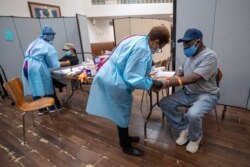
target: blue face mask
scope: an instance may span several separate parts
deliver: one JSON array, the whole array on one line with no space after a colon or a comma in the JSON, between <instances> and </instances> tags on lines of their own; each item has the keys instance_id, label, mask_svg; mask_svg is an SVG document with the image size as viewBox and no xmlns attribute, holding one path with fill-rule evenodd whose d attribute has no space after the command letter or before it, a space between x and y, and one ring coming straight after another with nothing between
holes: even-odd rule
<instances>
[{"instance_id":1,"label":"blue face mask","mask_svg":"<svg viewBox=\"0 0 250 167\"><path fill-rule=\"evenodd\" d=\"M186 57L190 57L194 56L195 52L196 53L198 46L195 47L196 41L191 47L185 48L184 49L184 53Z\"/></svg>"},{"instance_id":2,"label":"blue face mask","mask_svg":"<svg viewBox=\"0 0 250 167\"><path fill-rule=\"evenodd\" d=\"M65 52L65 55L68 56L72 56L72 54L70 50L69 50Z\"/></svg>"}]
</instances>

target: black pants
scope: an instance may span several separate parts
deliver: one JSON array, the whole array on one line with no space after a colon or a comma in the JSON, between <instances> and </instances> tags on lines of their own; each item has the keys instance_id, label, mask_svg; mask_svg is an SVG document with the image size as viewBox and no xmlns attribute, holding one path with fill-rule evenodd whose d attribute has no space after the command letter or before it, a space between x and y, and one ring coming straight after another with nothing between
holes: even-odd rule
<instances>
[{"instance_id":1,"label":"black pants","mask_svg":"<svg viewBox=\"0 0 250 167\"><path fill-rule=\"evenodd\" d=\"M58 88L60 93L61 92L63 91L63 87L64 87L68 86L60 82L53 78L52 79L52 83L53 81L54 88ZM54 89L54 91L55 91L55 90Z\"/></svg>"},{"instance_id":2,"label":"black pants","mask_svg":"<svg viewBox=\"0 0 250 167\"><path fill-rule=\"evenodd\" d=\"M57 97L56 94L49 94L51 95L46 95L43 97L51 97L55 99L55 104L57 108L61 108L61 106L60 102ZM41 97L41 96L34 96L32 97L34 101L35 100L42 98Z\"/></svg>"},{"instance_id":3,"label":"black pants","mask_svg":"<svg viewBox=\"0 0 250 167\"><path fill-rule=\"evenodd\" d=\"M128 127L126 128L119 127L117 124L119 138L120 146L123 148L131 147L131 141L129 140L129 136Z\"/></svg>"}]
</instances>

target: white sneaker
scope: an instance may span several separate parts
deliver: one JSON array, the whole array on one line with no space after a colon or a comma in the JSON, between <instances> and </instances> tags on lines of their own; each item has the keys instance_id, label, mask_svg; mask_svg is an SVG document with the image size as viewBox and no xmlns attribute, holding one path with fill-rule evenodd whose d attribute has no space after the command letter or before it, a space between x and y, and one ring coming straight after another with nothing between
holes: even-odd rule
<instances>
[{"instance_id":1,"label":"white sneaker","mask_svg":"<svg viewBox=\"0 0 250 167\"><path fill-rule=\"evenodd\" d=\"M185 145L183 144L187 143L188 139L189 141L189 136L187 128L186 130L183 130L181 131L179 136L177 140L176 141L177 144L180 145Z\"/></svg>"},{"instance_id":2,"label":"white sneaker","mask_svg":"<svg viewBox=\"0 0 250 167\"><path fill-rule=\"evenodd\" d=\"M194 153L198 151L199 145L201 141L202 137L200 137L197 141L193 142L194 141L189 141L188 145L186 147L186 151L191 152L189 153Z\"/></svg>"}]
</instances>

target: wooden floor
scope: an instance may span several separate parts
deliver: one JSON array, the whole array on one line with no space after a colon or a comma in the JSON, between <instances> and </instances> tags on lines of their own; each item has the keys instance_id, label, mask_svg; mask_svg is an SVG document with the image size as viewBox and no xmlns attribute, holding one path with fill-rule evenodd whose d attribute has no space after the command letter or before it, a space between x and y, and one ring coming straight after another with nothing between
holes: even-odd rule
<instances>
[{"instance_id":1,"label":"wooden floor","mask_svg":"<svg viewBox=\"0 0 250 167\"><path fill-rule=\"evenodd\" d=\"M145 118L148 113L148 102L143 102L143 112L139 108L142 91L135 91L132 115L129 127L131 135L139 135L141 139L136 146L146 151L144 157L135 157L123 154L119 146L116 126L110 121L90 115L85 112L87 98L87 94L78 90L69 102L69 110L65 105L61 112L53 115L54 120L56 127L54 131L51 121L47 115L39 116L34 111L36 127L33 126L31 114L28 114L26 120L27 124L27 144L24 145L22 141L22 121L20 113L16 108L10 105L10 100L4 99L0 99L0 166L5 167L51 167L86 167L116 167L120 166L133 167L139 166L146 167L200 166L223 167L229 166L236 167L241 167L250 166L250 111L238 108L228 107L225 119L221 124L221 131L218 132L215 118L213 112L205 117L204 124L204 140L198 152L194 154L186 152L185 146L177 146L175 143L176 133L169 133L167 121L162 121L161 110L156 107L148 124L148 141L144 143L143 138L144 122ZM58 93L60 100L65 102L66 90L62 93ZM222 107L218 105L218 110L221 117Z\"/></svg>"}]
</instances>

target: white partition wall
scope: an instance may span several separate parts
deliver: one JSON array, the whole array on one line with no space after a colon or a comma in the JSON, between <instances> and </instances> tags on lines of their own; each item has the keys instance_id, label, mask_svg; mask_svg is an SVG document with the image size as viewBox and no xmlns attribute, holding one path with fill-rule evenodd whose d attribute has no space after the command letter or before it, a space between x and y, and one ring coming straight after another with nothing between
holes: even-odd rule
<instances>
[{"instance_id":1,"label":"white partition wall","mask_svg":"<svg viewBox=\"0 0 250 167\"><path fill-rule=\"evenodd\" d=\"M250 87L249 90L247 105L247 109L250 109Z\"/></svg>"},{"instance_id":2,"label":"white partition wall","mask_svg":"<svg viewBox=\"0 0 250 167\"><path fill-rule=\"evenodd\" d=\"M34 40L40 37L41 30L43 25L50 25L55 30L56 34L53 44L58 53L58 57L60 58L65 55L62 50L63 47L66 42L70 42L74 44L78 53L79 51L81 55L77 55L81 63L83 59L82 56L82 46L81 40L84 42L83 47L86 51L90 51L90 45L86 17L84 17L80 23L80 27L78 24L76 17L64 18L46 18L42 19L34 18L8 17L0 17L0 48L1 52L0 59L0 63L5 71L8 80L9 79L15 76L21 77L24 54L29 44ZM80 41L79 30L79 26L84 35Z\"/></svg>"},{"instance_id":3,"label":"white partition wall","mask_svg":"<svg viewBox=\"0 0 250 167\"><path fill-rule=\"evenodd\" d=\"M114 32L116 45L125 37L131 35L130 19L125 18L123 19L115 19L114 22Z\"/></svg>"},{"instance_id":4,"label":"white partition wall","mask_svg":"<svg viewBox=\"0 0 250 167\"><path fill-rule=\"evenodd\" d=\"M179 0L175 3L177 3L176 20L176 40L177 40L182 37L186 29L194 27L201 29L204 33L204 42L207 46L211 48L212 44L213 31L214 27L214 20L215 10L216 0L208 0L210 1L202 0ZM176 68L178 68L181 63L184 59L183 52L181 45L177 43L176 46Z\"/></svg>"},{"instance_id":5,"label":"white partition wall","mask_svg":"<svg viewBox=\"0 0 250 167\"><path fill-rule=\"evenodd\" d=\"M79 59L79 60L81 63L83 59L82 56L81 51L82 53L81 44L80 38L79 34L79 31L76 18L67 18L65 19L64 17L64 23L66 34L67 41L74 44L75 48L77 52L77 53L81 53L77 55ZM71 26L74 25L76 26Z\"/></svg>"},{"instance_id":6,"label":"white partition wall","mask_svg":"<svg viewBox=\"0 0 250 167\"><path fill-rule=\"evenodd\" d=\"M82 53L84 57L84 59L88 59L86 58L92 59L92 56L90 54L86 54L84 55L84 52L91 52L90 39L89 37L88 24L86 16L80 15L77 14L78 26L80 27L78 27L80 32L79 35L80 33L82 51L83 53Z\"/></svg>"},{"instance_id":7,"label":"white partition wall","mask_svg":"<svg viewBox=\"0 0 250 167\"><path fill-rule=\"evenodd\" d=\"M222 70L224 74L220 85L221 89L221 96L219 101L220 103L232 106L236 106L250 109L249 91L250 87L250 74L249 76L250 68L249 64L250 62L250 49L249 45L250 41L250 11L249 13L250 4L250 0L209 0L211 1L203 0L177 0L176 22L176 39L182 37L186 29L192 27L200 28L204 34L204 43L218 54L219 66ZM178 67L183 57L183 52L181 46L177 44L176 51L176 67Z\"/></svg>"},{"instance_id":8,"label":"white partition wall","mask_svg":"<svg viewBox=\"0 0 250 167\"><path fill-rule=\"evenodd\" d=\"M18 39L19 37L20 46L22 50L23 56L29 44L34 40L39 37L41 30L40 23L38 19L24 18L17 18L13 17L13 22L14 22L17 33ZM31 26L26 26L28 25L33 25Z\"/></svg>"},{"instance_id":9,"label":"white partition wall","mask_svg":"<svg viewBox=\"0 0 250 167\"><path fill-rule=\"evenodd\" d=\"M221 100L226 102L226 104L230 104L235 106L246 107L249 94L250 84L250 64L249 66L250 60L250 14L249 10L250 6L250 0L240 0L236 1L232 0L217 0L214 32L213 41L213 49L220 55L219 59L221 63L221 67L225 74L222 83L223 88L220 92L225 96L222 96Z\"/></svg>"},{"instance_id":10,"label":"white partition wall","mask_svg":"<svg viewBox=\"0 0 250 167\"><path fill-rule=\"evenodd\" d=\"M43 25L48 25L52 27L56 33L55 38L53 42L53 45L57 51L59 59L60 58L64 56L63 54L64 54L62 50L63 47L65 42L67 42L66 33L64 25L64 18L50 19L52 18L43 18L45 19L40 19L41 27L45 26Z\"/></svg>"},{"instance_id":11,"label":"white partition wall","mask_svg":"<svg viewBox=\"0 0 250 167\"><path fill-rule=\"evenodd\" d=\"M115 36L116 44L120 42L124 37L132 35L144 35L148 34L152 27L157 26L163 25L167 27L168 27L169 31L171 31L171 23L167 21L163 20L154 19L134 18L125 18L121 19L115 19L114 22L115 32L114 30ZM161 61L167 59L170 55L170 44L168 44L162 49L162 53L157 53L153 55L153 58L155 62Z\"/></svg>"},{"instance_id":12,"label":"white partition wall","mask_svg":"<svg viewBox=\"0 0 250 167\"><path fill-rule=\"evenodd\" d=\"M11 78L15 76L21 76L21 71L23 60L23 55L18 36L16 30L14 22L12 17L0 17L0 52L1 50L0 59L0 63L5 71L7 78ZM6 40L7 32L8 30L13 36L12 40Z\"/></svg>"}]
</instances>

